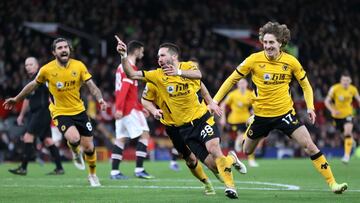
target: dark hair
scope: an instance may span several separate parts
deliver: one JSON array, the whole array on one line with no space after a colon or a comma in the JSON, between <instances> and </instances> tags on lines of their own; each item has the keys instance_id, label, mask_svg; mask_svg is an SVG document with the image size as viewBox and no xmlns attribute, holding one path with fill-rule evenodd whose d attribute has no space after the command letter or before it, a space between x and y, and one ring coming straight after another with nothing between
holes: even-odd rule
<instances>
[{"instance_id":1,"label":"dark hair","mask_svg":"<svg viewBox=\"0 0 360 203\"><path fill-rule=\"evenodd\" d=\"M128 52L128 54L132 54L135 50L140 49L140 48L145 46L144 45L142 42L135 40L133 40L129 42L127 46Z\"/></svg>"},{"instance_id":2,"label":"dark hair","mask_svg":"<svg viewBox=\"0 0 360 203\"><path fill-rule=\"evenodd\" d=\"M282 46L280 47L285 47L286 45L290 40L291 36L290 31L285 24L280 24L277 22L272 22L270 21L267 23L259 29L259 40L262 41L265 34L273 34L276 38L278 42L282 43Z\"/></svg>"},{"instance_id":3,"label":"dark hair","mask_svg":"<svg viewBox=\"0 0 360 203\"><path fill-rule=\"evenodd\" d=\"M53 42L51 47L52 51L55 51L56 47L56 44L60 42L64 42L63 41L67 42L67 43L71 51L72 49L71 43L66 39L64 38L56 38Z\"/></svg>"},{"instance_id":4,"label":"dark hair","mask_svg":"<svg viewBox=\"0 0 360 203\"><path fill-rule=\"evenodd\" d=\"M348 70L344 70L341 74L341 76L347 77L351 77L351 75L349 71Z\"/></svg>"},{"instance_id":5,"label":"dark hair","mask_svg":"<svg viewBox=\"0 0 360 203\"><path fill-rule=\"evenodd\" d=\"M180 55L180 51L179 47L175 44L171 43L165 43L161 44L159 48L168 48L168 52L169 51L171 55L178 55L178 56Z\"/></svg>"}]
</instances>

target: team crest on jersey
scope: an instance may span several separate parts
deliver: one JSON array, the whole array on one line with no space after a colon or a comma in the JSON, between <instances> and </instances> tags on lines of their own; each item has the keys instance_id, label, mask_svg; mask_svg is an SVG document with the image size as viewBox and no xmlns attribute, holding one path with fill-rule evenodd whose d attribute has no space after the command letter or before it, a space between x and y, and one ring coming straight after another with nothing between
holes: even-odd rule
<instances>
[{"instance_id":1,"label":"team crest on jersey","mask_svg":"<svg viewBox=\"0 0 360 203\"><path fill-rule=\"evenodd\" d=\"M60 89L64 87L64 86L63 82L58 82L60 81L56 82L56 85L57 89Z\"/></svg>"},{"instance_id":2,"label":"team crest on jersey","mask_svg":"<svg viewBox=\"0 0 360 203\"><path fill-rule=\"evenodd\" d=\"M286 64L281 68L285 71L288 69L288 65Z\"/></svg>"},{"instance_id":3,"label":"team crest on jersey","mask_svg":"<svg viewBox=\"0 0 360 203\"><path fill-rule=\"evenodd\" d=\"M264 76L263 76L265 81L269 81L271 79L271 75L267 73L265 73Z\"/></svg>"},{"instance_id":4,"label":"team crest on jersey","mask_svg":"<svg viewBox=\"0 0 360 203\"><path fill-rule=\"evenodd\" d=\"M76 71L72 71L71 74L74 78L75 77L77 76L77 72Z\"/></svg>"},{"instance_id":5,"label":"team crest on jersey","mask_svg":"<svg viewBox=\"0 0 360 203\"><path fill-rule=\"evenodd\" d=\"M340 95L338 97L339 102L340 101L344 101L344 96Z\"/></svg>"},{"instance_id":6,"label":"team crest on jersey","mask_svg":"<svg viewBox=\"0 0 360 203\"><path fill-rule=\"evenodd\" d=\"M265 64L259 64L260 69L261 68L265 68Z\"/></svg>"},{"instance_id":7,"label":"team crest on jersey","mask_svg":"<svg viewBox=\"0 0 360 203\"><path fill-rule=\"evenodd\" d=\"M167 92L171 94L174 92L174 86L167 86Z\"/></svg>"}]
</instances>

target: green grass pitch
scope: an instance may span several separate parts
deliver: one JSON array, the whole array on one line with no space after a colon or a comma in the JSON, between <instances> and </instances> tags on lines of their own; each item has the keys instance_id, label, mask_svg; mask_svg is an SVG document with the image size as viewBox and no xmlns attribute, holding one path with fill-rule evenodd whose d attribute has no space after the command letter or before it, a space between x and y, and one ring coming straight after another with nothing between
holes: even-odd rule
<instances>
[{"instance_id":1,"label":"green grass pitch","mask_svg":"<svg viewBox=\"0 0 360 203\"><path fill-rule=\"evenodd\" d=\"M77 170L70 162L64 163L65 175L59 176L49 176L45 174L53 169L55 165L48 163L42 166L37 163L30 163L27 176L16 176L6 171L10 168L16 167L18 163L6 163L0 164L0 202L12 203L17 202L37 203L42 202L65 202L70 203L87 202L104 202L158 203L165 202L169 203L186 202L192 203L229 202L249 202L260 203L305 202L326 203L337 202L341 203L360 202L360 158L353 157L349 165L343 165L339 159L328 159L338 182L347 182L349 186L348 191L341 195L336 195L331 192L323 179L313 167L310 159L263 160L259 159L260 167L256 168L248 168L248 174L244 175L238 174L233 170L239 196L238 200L232 200L225 197L223 186L206 168L206 172L215 186L217 194L210 196L203 195L202 185L188 171L183 161L181 161L181 170L177 172L171 171L168 167L170 162L145 162L146 170L157 178L150 180L143 180L135 178L133 174L135 162L123 162L121 166L122 172L129 176L129 180L109 180L110 162L98 162L97 172L102 184L101 188L91 188L87 181L87 172Z\"/></svg>"}]
</instances>

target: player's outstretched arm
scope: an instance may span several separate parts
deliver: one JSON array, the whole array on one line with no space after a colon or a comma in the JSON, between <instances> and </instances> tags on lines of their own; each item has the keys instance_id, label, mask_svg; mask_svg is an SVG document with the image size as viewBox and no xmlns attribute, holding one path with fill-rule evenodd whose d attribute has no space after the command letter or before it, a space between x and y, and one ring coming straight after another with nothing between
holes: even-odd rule
<instances>
[{"instance_id":1,"label":"player's outstretched arm","mask_svg":"<svg viewBox=\"0 0 360 203\"><path fill-rule=\"evenodd\" d=\"M219 106L215 103L214 102L208 90L205 85L201 82L201 94L205 101L208 106L208 108L211 113L215 113L217 116L221 116L222 112L222 111Z\"/></svg>"},{"instance_id":2,"label":"player's outstretched arm","mask_svg":"<svg viewBox=\"0 0 360 203\"><path fill-rule=\"evenodd\" d=\"M33 80L27 84L17 96L10 98L6 99L4 103L3 104L4 108L9 110L13 108L17 102L21 101L34 90L40 85L35 81L37 80Z\"/></svg>"},{"instance_id":3,"label":"player's outstretched arm","mask_svg":"<svg viewBox=\"0 0 360 203\"><path fill-rule=\"evenodd\" d=\"M163 70L166 75L175 76L180 76L185 78L194 79L200 79L202 78L202 74L200 70L181 70L177 68L170 64L169 64L165 66L167 67L162 68L164 69Z\"/></svg>"},{"instance_id":4,"label":"player's outstretched arm","mask_svg":"<svg viewBox=\"0 0 360 203\"><path fill-rule=\"evenodd\" d=\"M96 99L100 105L101 106L101 110L104 111L105 111L107 107L107 103L104 100L102 94L100 90L93 81L92 79L88 79L90 80L86 81L86 84L88 88L91 93Z\"/></svg>"},{"instance_id":5,"label":"player's outstretched arm","mask_svg":"<svg viewBox=\"0 0 360 203\"><path fill-rule=\"evenodd\" d=\"M121 63L123 67L124 71L128 78L136 80L142 80L144 79L142 71L135 71L132 67L127 58L127 47L125 43L116 35L115 36L115 37L118 43L117 42L117 47L116 49L120 55L121 57Z\"/></svg>"}]
</instances>

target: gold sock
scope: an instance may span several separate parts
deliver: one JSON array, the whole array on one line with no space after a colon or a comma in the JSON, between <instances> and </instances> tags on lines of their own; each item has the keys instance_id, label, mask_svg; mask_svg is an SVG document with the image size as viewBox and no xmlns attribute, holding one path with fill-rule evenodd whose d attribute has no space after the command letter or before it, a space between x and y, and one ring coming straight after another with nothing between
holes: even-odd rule
<instances>
[{"instance_id":1,"label":"gold sock","mask_svg":"<svg viewBox=\"0 0 360 203\"><path fill-rule=\"evenodd\" d=\"M330 166L327 161L324 155L320 152L319 152L316 154L311 156L311 160L312 160L314 166L321 175L325 178L326 182L330 185L336 182L332 172Z\"/></svg>"},{"instance_id":2,"label":"gold sock","mask_svg":"<svg viewBox=\"0 0 360 203\"><path fill-rule=\"evenodd\" d=\"M90 153L86 153L85 151L85 160L88 164L89 168L88 167L89 171L89 174L96 174L96 164L97 158L96 151L94 148L94 151Z\"/></svg>"},{"instance_id":3,"label":"gold sock","mask_svg":"<svg viewBox=\"0 0 360 203\"><path fill-rule=\"evenodd\" d=\"M216 158L216 160L215 161L220 175L224 181L225 186L228 187L235 188L232 171L231 172L232 163L234 163L234 159L232 157L228 156L227 157L223 156L222 157Z\"/></svg>"},{"instance_id":4,"label":"gold sock","mask_svg":"<svg viewBox=\"0 0 360 203\"><path fill-rule=\"evenodd\" d=\"M253 153L249 155L248 155L247 159L250 160L255 160L255 154Z\"/></svg>"},{"instance_id":5,"label":"gold sock","mask_svg":"<svg viewBox=\"0 0 360 203\"><path fill-rule=\"evenodd\" d=\"M73 144L68 141L67 140L67 144L68 146L73 152L78 153L80 152L80 141L74 144Z\"/></svg>"},{"instance_id":6,"label":"gold sock","mask_svg":"<svg viewBox=\"0 0 360 203\"><path fill-rule=\"evenodd\" d=\"M351 136L345 136L344 143L344 155L348 156L349 157L350 157L351 149L352 149L353 141Z\"/></svg>"},{"instance_id":7,"label":"gold sock","mask_svg":"<svg viewBox=\"0 0 360 203\"><path fill-rule=\"evenodd\" d=\"M188 167L193 175L202 182L205 183L209 182L208 181L208 177L205 173L202 167L201 163L197 162L195 166L193 168L189 166Z\"/></svg>"}]
</instances>

